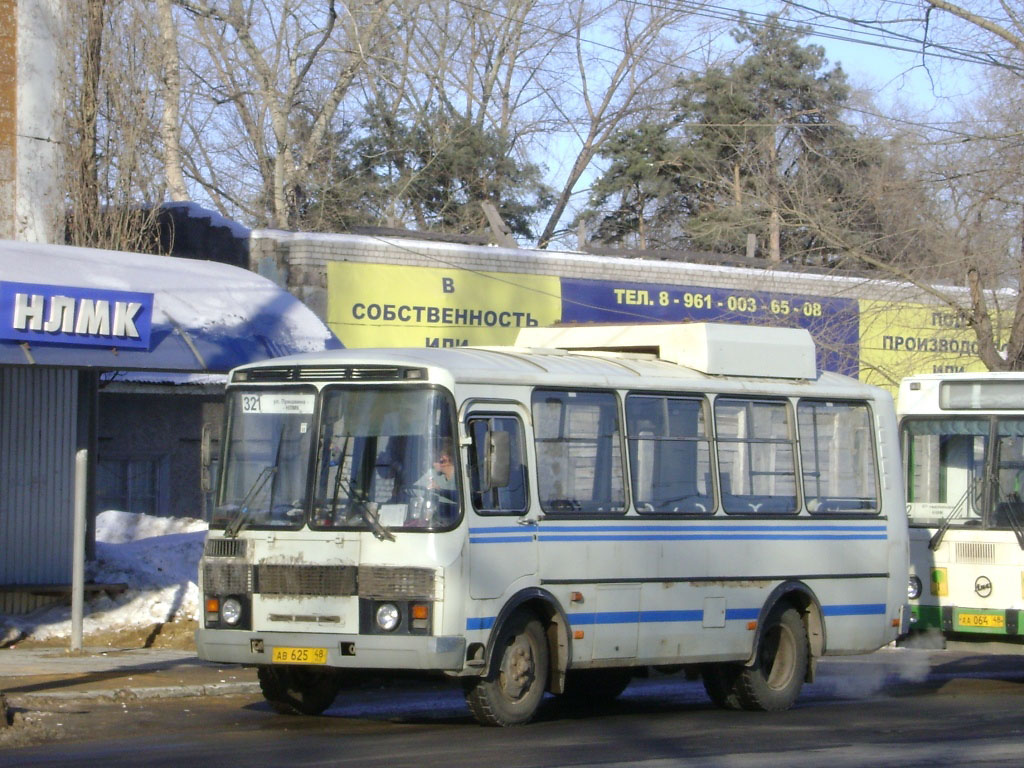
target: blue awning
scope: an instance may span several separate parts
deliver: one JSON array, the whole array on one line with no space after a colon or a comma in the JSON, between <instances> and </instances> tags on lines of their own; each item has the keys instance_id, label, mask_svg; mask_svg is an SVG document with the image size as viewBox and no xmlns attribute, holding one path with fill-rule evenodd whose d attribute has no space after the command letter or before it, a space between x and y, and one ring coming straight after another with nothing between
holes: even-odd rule
<instances>
[{"instance_id":1,"label":"blue awning","mask_svg":"<svg viewBox=\"0 0 1024 768\"><path fill-rule=\"evenodd\" d=\"M162 371L223 372L241 364L299 352L313 352L342 347L331 331L308 307L278 285L248 270L214 262L95 249L5 241L0 241L0 364Z\"/></svg>"}]
</instances>

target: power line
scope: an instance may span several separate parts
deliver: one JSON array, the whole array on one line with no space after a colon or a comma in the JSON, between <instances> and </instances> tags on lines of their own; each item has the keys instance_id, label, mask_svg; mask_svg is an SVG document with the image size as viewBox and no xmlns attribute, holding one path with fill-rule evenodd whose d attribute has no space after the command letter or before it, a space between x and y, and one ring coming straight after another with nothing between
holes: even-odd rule
<instances>
[{"instance_id":1,"label":"power line","mask_svg":"<svg viewBox=\"0 0 1024 768\"><path fill-rule=\"evenodd\" d=\"M632 5L651 9L682 12L692 16L737 24L742 22L755 27L765 27L773 23L797 33L803 27L810 29L808 37L819 37L903 53L921 53L924 49L929 57L956 62L987 66L996 66L1024 75L1024 67L1015 67L978 52L925 41L907 34L875 29L868 23L852 19L846 23L857 23L870 29L880 40L872 40L852 35L833 32L836 26L804 21L789 23L771 14L741 11L723 4L695 2L689 0L623 0ZM863 107L857 108L847 104L843 108L858 114L922 129L981 139L987 137L966 133L961 129L944 128L942 122L931 121L926 122L895 118ZM454 0L460 6L489 14L497 18L510 19L507 14L472 0ZM651 58L654 63L688 74L700 74L702 70L684 65L675 60ZM623 49L609 42L583 37L582 41L597 48L624 55ZM817 11L794 0L778 0L785 5L839 20L847 17ZM558 36L569 36L569 33L554 29L549 26L524 20L524 25ZM886 38L912 43L913 47L885 42ZM945 125L955 124L954 120Z\"/></svg>"}]
</instances>

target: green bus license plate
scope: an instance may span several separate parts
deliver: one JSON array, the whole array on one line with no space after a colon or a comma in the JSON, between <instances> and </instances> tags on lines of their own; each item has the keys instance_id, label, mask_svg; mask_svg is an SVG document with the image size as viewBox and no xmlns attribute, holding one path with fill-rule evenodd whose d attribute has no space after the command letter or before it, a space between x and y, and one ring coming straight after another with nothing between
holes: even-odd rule
<instances>
[{"instance_id":1,"label":"green bus license plate","mask_svg":"<svg viewBox=\"0 0 1024 768\"><path fill-rule=\"evenodd\" d=\"M999 614L959 613L957 619L958 626L969 628L980 628L1005 629L1005 615Z\"/></svg>"},{"instance_id":2,"label":"green bus license plate","mask_svg":"<svg viewBox=\"0 0 1024 768\"><path fill-rule=\"evenodd\" d=\"M327 648L295 647L276 647L273 649L272 660L274 663L297 664L326 664L327 660Z\"/></svg>"}]
</instances>

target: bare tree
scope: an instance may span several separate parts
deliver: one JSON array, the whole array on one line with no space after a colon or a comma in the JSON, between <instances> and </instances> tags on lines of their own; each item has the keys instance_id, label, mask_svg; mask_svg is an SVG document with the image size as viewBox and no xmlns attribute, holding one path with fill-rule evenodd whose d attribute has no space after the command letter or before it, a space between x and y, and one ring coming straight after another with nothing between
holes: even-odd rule
<instances>
[{"instance_id":1,"label":"bare tree","mask_svg":"<svg viewBox=\"0 0 1024 768\"><path fill-rule=\"evenodd\" d=\"M576 187L602 148L616 132L653 107L667 108L667 101L658 94L667 93L669 81L679 74L679 65L694 53L674 35L678 28L700 5L670 5L608 2L594 3L587 0L574 0L568 4L566 16L570 23L571 65L566 61L563 80L548 85L547 95L559 121L574 131L574 157L561 181L561 187L538 242L541 248L547 247L555 237ZM605 33L612 36L613 43L603 43ZM549 145L549 151L560 151L559 147ZM692 39L700 42L701 36L695 35Z\"/></svg>"},{"instance_id":2,"label":"bare tree","mask_svg":"<svg viewBox=\"0 0 1024 768\"><path fill-rule=\"evenodd\" d=\"M935 204L929 212L926 270L916 270L907 262L876 262L860 248L851 247L848 254L896 278L910 282L945 309L976 337L979 357L990 370L1024 370L1024 267L1021 259L1024 236L1024 186L1019 175L1024 159L1024 135L1019 128L1024 118L1024 100L1020 96L1024 67L1024 6L1007 0L981 0L968 6L943 0L918 0L915 5L901 4L898 9L879 6L876 15L852 18L857 25L872 27L920 45L922 66L946 65L951 60L974 63L986 69L987 82L973 103L963 108L958 124L934 129L918 143L916 164L922 186ZM942 288L942 277L959 284L952 288Z\"/></svg>"},{"instance_id":3,"label":"bare tree","mask_svg":"<svg viewBox=\"0 0 1024 768\"><path fill-rule=\"evenodd\" d=\"M177 39L177 30L173 16L171 0L156 0L159 37L162 83L162 112L160 124L160 134L163 146L164 171L169 195L173 201L189 201L182 165L181 144L181 81Z\"/></svg>"},{"instance_id":4,"label":"bare tree","mask_svg":"<svg viewBox=\"0 0 1024 768\"><path fill-rule=\"evenodd\" d=\"M272 6L255 0L232 0L224 6L189 0L173 0L194 19L190 31L190 78L199 91L189 126L196 150L186 163L191 177L217 202L241 212L253 223L288 228L301 204L303 180L308 176L342 101L352 87L376 41L391 3L367 0L339 5L333 0L314 3L290 0ZM232 114L221 114L226 107Z\"/></svg>"},{"instance_id":5,"label":"bare tree","mask_svg":"<svg viewBox=\"0 0 1024 768\"><path fill-rule=\"evenodd\" d=\"M68 209L66 215L66 239L73 244L129 250L154 250L156 205L163 199L162 174L159 169L159 151L152 138L156 135L154 81L153 36L143 9L125 0L75 0L65 5L69 45L63 52L61 66L66 108L64 118L64 194Z\"/></svg>"}]
</instances>

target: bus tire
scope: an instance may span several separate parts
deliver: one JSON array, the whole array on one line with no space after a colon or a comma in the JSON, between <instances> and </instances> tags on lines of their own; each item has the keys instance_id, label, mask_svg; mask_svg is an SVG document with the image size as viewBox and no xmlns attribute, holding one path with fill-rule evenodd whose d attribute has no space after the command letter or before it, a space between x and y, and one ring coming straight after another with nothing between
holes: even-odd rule
<instances>
[{"instance_id":1,"label":"bus tire","mask_svg":"<svg viewBox=\"0 0 1024 768\"><path fill-rule=\"evenodd\" d=\"M566 686L561 698L575 705L598 706L613 701L626 689L633 677L632 670L627 668L571 670L566 673Z\"/></svg>"},{"instance_id":2,"label":"bus tire","mask_svg":"<svg viewBox=\"0 0 1024 768\"><path fill-rule=\"evenodd\" d=\"M787 603L780 603L773 607L766 620L761 635L753 665L742 667L737 679L736 693L742 709L764 711L781 711L790 708L796 700L807 674L809 651L806 629L798 611Z\"/></svg>"},{"instance_id":3,"label":"bus tire","mask_svg":"<svg viewBox=\"0 0 1024 768\"><path fill-rule=\"evenodd\" d=\"M474 717L480 724L504 727L522 725L530 721L537 711L547 686L549 670L547 641L541 624L532 614L517 612L503 625L494 647L495 661L487 677L465 679L466 701Z\"/></svg>"},{"instance_id":4,"label":"bus tire","mask_svg":"<svg viewBox=\"0 0 1024 768\"><path fill-rule=\"evenodd\" d=\"M724 709L737 710L742 709L737 692L737 683L742 667L738 664L726 663L704 664L701 673L702 683L709 698L715 706Z\"/></svg>"},{"instance_id":5,"label":"bus tire","mask_svg":"<svg viewBox=\"0 0 1024 768\"><path fill-rule=\"evenodd\" d=\"M277 713L292 715L319 715L332 704L340 689L339 680L335 674L317 669L312 669L300 666L288 667L263 665L258 667L257 674L261 690L265 699Z\"/></svg>"}]
</instances>

